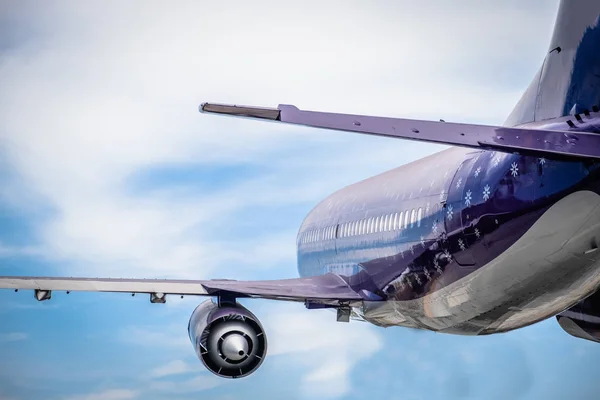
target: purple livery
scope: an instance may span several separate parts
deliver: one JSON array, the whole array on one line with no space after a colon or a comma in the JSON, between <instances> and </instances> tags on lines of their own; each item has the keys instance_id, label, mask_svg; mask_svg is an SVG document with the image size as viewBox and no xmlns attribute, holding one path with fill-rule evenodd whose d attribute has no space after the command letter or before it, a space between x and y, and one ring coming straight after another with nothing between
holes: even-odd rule
<instances>
[{"instance_id":1,"label":"purple livery","mask_svg":"<svg viewBox=\"0 0 600 400\"><path fill-rule=\"evenodd\" d=\"M554 33L542 67L503 126L487 126L305 111L289 105L267 108L203 103L200 112L243 117L396 138L448 144L457 146L341 189L320 202L304 220L297 238L298 269L301 278L269 281L233 281L143 280L39 277L0 277L0 288L33 289L37 300L49 300L53 291L70 290L147 293L153 303L164 303L167 295L201 295L214 297L199 305L191 316L188 331L194 348L205 366L217 375L234 378L248 375L260 366L267 352L266 334L256 316L236 302L236 298L253 297L303 302L307 308L330 308L336 310L338 321L363 320L381 326L401 326L464 335L482 335L513 330L555 316L563 329L573 336L600 342L600 237L600 2L596 0L561 1Z\"/></svg>"}]
</instances>

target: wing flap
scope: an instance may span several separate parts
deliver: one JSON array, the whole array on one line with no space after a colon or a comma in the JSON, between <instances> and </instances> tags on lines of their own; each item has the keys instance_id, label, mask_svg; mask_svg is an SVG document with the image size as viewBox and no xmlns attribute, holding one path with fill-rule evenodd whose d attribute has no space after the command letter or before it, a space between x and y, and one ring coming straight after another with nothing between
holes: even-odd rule
<instances>
[{"instance_id":1,"label":"wing flap","mask_svg":"<svg viewBox=\"0 0 600 400\"><path fill-rule=\"evenodd\" d=\"M203 103L200 107L201 112L225 115L258 118L292 124L327 129L398 138L443 144L508 152L528 152L542 156L555 155L592 158L600 158L600 135L593 133L529 129L482 125L429 121L395 118L321 112L301 110L292 105L279 105L277 109L269 109L257 107ZM269 117L259 117L264 114L269 110Z\"/></svg>"}]
</instances>

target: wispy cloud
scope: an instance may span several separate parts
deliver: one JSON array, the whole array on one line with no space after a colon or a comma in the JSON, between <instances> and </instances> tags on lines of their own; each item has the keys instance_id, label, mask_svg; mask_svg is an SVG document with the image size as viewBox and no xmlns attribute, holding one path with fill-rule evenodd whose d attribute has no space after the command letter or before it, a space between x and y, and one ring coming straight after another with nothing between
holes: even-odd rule
<instances>
[{"instance_id":1,"label":"wispy cloud","mask_svg":"<svg viewBox=\"0 0 600 400\"><path fill-rule=\"evenodd\" d=\"M177 375L186 374L192 372L203 372L199 361L195 365L191 365L182 360L175 360L173 361L155 368L150 373L150 377L155 378L160 378L173 375Z\"/></svg>"},{"instance_id":2,"label":"wispy cloud","mask_svg":"<svg viewBox=\"0 0 600 400\"><path fill-rule=\"evenodd\" d=\"M349 324L336 323L334 313L326 311L300 311L292 305L278 304L269 307L264 320L269 336L269 356L285 356L289 362L301 365L306 369L301 390L307 398L322 397L338 397L347 394L351 389L350 372L360 361L373 356L383 347L382 338L375 328L367 324L354 321Z\"/></svg>"},{"instance_id":3,"label":"wispy cloud","mask_svg":"<svg viewBox=\"0 0 600 400\"><path fill-rule=\"evenodd\" d=\"M66 400L130 400L139 398L139 392L127 389L111 389L95 393L91 393L82 395L78 395L66 398Z\"/></svg>"},{"instance_id":4,"label":"wispy cloud","mask_svg":"<svg viewBox=\"0 0 600 400\"><path fill-rule=\"evenodd\" d=\"M0 343L12 342L25 340L30 336L26 333L20 332L14 332L12 333L6 333L0 334Z\"/></svg>"},{"instance_id":5,"label":"wispy cloud","mask_svg":"<svg viewBox=\"0 0 600 400\"><path fill-rule=\"evenodd\" d=\"M185 326L173 325L158 325L156 326L146 327L130 326L122 328L117 335L117 340L133 345L154 348L189 348L190 351L194 351L187 336Z\"/></svg>"},{"instance_id":6,"label":"wispy cloud","mask_svg":"<svg viewBox=\"0 0 600 400\"><path fill-rule=\"evenodd\" d=\"M167 381L155 381L150 384L150 389L153 390L164 392L171 394L182 394L202 391L214 388L225 383L223 379L211 374L201 375L181 382Z\"/></svg>"}]
</instances>

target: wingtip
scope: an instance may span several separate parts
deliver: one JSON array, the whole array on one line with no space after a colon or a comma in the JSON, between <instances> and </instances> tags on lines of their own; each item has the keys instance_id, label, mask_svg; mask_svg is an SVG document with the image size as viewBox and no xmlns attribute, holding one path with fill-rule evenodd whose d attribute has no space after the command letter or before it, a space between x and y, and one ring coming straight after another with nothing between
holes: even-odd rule
<instances>
[{"instance_id":1,"label":"wingtip","mask_svg":"<svg viewBox=\"0 0 600 400\"><path fill-rule=\"evenodd\" d=\"M205 102L199 105L199 112L225 115L232 116L254 118L272 120L280 120L280 110L276 108L271 108L248 106L222 104Z\"/></svg>"}]
</instances>

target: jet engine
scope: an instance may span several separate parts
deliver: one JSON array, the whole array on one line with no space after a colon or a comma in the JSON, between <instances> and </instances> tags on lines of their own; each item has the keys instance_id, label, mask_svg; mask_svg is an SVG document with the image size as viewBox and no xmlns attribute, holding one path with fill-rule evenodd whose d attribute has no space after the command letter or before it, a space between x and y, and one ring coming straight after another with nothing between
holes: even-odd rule
<instances>
[{"instance_id":1,"label":"jet engine","mask_svg":"<svg viewBox=\"0 0 600 400\"><path fill-rule=\"evenodd\" d=\"M573 336L592 341L600 342L600 292L597 292L589 297L581 301L574 306L556 316L559 325L568 333Z\"/></svg>"},{"instance_id":2,"label":"jet engine","mask_svg":"<svg viewBox=\"0 0 600 400\"><path fill-rule=\"evenodd\" d=\"M229 378L237 378L247 376L256 370L264 360L267 350L267 341L263 328L257 318L249 310L238 304L218 305L211 300L207 300L199 305L191 315L188 327L189 337L199 358L210 371L219 376Z\"/></svg>"}]
</instances>

